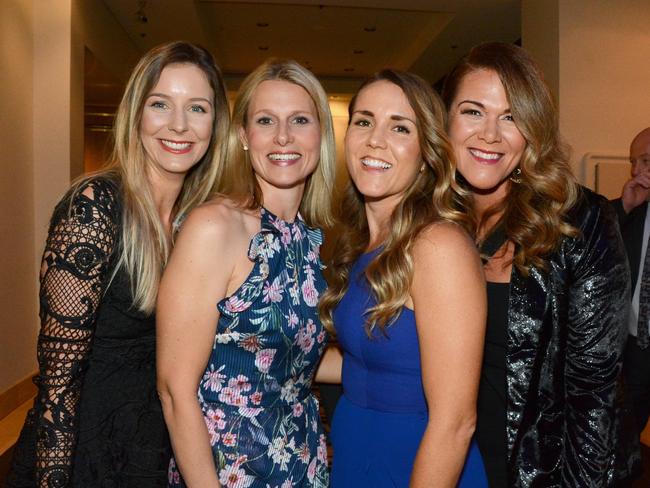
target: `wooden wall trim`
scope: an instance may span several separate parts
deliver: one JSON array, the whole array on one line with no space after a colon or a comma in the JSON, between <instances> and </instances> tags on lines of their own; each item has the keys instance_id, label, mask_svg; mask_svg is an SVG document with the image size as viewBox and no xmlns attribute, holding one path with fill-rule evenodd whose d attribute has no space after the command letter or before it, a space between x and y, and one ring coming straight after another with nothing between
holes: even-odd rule
<instances>
[{"instance_id":1,"label":"wooden wall trim","mask_svg":"<svg viewBox=\"0 0 650 488\"><path fill-rule=\"evenodd\" d=\"M36 394L36 388L32 381L32 377L37 373L34 372L5 391L0 394L0 421Z\"/></svg>"}]
</instances>

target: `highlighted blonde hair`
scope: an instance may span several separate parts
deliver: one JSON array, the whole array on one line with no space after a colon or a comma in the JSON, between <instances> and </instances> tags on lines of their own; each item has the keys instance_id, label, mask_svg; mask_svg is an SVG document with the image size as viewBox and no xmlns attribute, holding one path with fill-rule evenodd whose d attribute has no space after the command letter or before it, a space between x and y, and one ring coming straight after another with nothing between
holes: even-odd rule
<instances>
[{"instance_id":1,"label":"highlighted blonde hair","mask_svg":"<svg viewBox=\"0 0 650 488\"><path fill-rule=\"evenodd\" d=\"M335 166L335 152L333 126L327 96L321 85L314 75L295 61L271 59L261 65L246 77L241 86L234 105L231 127L228 139L227 157L219 169L215 189L217 194L229 197L243 203L252 210L263 206L263 197L247 152L243 150L239 135L240 128L246 128L248 111L254 92L263 81L277 80L295 84L305 89L313 101L317 110L321 133L320 148L320 159L316 170L307 179L300 209L301 215L309 226L324 227L332 225L331 198L334 184Z\"/></svg>"},{"instance_id":2,"label":"highlighted blonde hair","mask_svg":"<svg viewBox=\"0 0 650 488\"><path fill-rule=\"evenodd\" d=\"M379 81L387 81L396 85L402 90L415 113L421 157L426 164L393 212L385 232L383 248L364 271L376 304L367 310L366 329L369 337L376 326L385 333L386 328L397 319L408 298L413 274L412 249L421 231L433 223L443 221L456 223L464 227L469 226L468 218L462 210L466 201L466 194L455 182L455 167L452 148L444 130L444 108L438 96L424 80L414 74L387 69L379 72L362 84L349 106L350 120L354 111L357 97L367 86ZM338 240L330 273L330 285L321 298L320 307L321 320L330 331L334 331L333 310L343 297L350 281L350 269L369 244L369 232L363 197L350 181L339 212L342 232Z\"/></svg>"},{"instance_id":3,"label":"highlighted blonde hair","mask_svg":"<svg viewBox=\"0 0 650 488\"><path fill-rule=\"evenodd\" d=\"M144 55L132 72L116 114L114 129L114 144L111 159L105 169L95 174L108 176L118 180L123 198L122 206L121 244L117 271L122 265L131 279L134 307L146 313L153 313L162 271L168 260L171 244L156 208L148 175L147 159L140 135L140 127L144 105L147 97L158 81L164 68L173 64L190 64L199 68L205 75L213 92L214 119L211 138L206 153L188 173L173 208L170 225L208 197L215 180L217 169L224 155L224 148L229 126L229 112L222 75L211 54L204 48L187 42L177 41L156 47Z\"/></svg>"},{"instance_id":4,"label":"highlighted blonde hair","mask_svg":"<svg viewBox=\"0 0 650 488\"><path fill-rule=\"evenodd\" d=\"M575 237L579 231L569 223L567 215L579 198L580 191L568 163L568 152L560 137L559 130L558 113L552 96L539 69L527 51L515 45L495 42L482 44L473 48L455 67L445 81L442 96L448 111L454 101L460 84L466 75L478 70L488 70L496 72L504 87L515 123L527 143L519 164L521 172L519 183L510 183L507 198L478 217L472 206L467 207L476 233L483 236L490 233L483 228L490 217L503 212L500 222L504 225L506 236L516 245L513 263L522 274L527 275L531 265L546 270L545 256L557 248L564 236Z\"/></svg>"}]
</instances>

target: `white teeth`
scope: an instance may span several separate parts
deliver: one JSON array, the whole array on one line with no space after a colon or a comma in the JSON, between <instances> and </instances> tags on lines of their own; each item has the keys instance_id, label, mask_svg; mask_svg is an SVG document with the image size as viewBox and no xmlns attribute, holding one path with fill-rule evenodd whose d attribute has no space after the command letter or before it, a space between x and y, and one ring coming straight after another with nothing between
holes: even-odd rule
<instances>
[{"instance_id":1,"label":"white teeth","mask_svg":"<svg viewBox=\"0 0 650 488\"><path fill-rule=\"evenodd\" d=\"M361 163L365 166L373 168L386 169L392 168L392 164L388 163L384 161L372 159L364 158L362 160L361 158Z\"/></svg>"},{"instance_id":2,"label":"white teeth","mask_svg":"<svg viewBox=\"0 0 650 488\"><path fill-rule=\"evenodd\" d=\"M477 157L484 159L488 159L495 160L499 159L502 155L501 153L486 153L482 151L475 149L470 149L471 154L472 154Z\"/></svg>"},{"instance_id":3,"label":"white teeth","mask_svg":"<svg viewBox=\"0 0 650 488\"><path fill-rule=\"evenodd\" d=\"M268 158L275 161L290 161L295 160L301 157L302 156L298 153L272 153L268 155Z\"/></svg>"},{"instance_id":4,"label":"white teeth","mask_svg":"<svg viewBox=\"0 0 650 488\"><path fill-rule=\"evenodd\" d=\"M180 143L172 141L166 140L161 140L162 144L174 150L182 150L186 149L190 146L191 142L184 142Z\"/></svg>"}]
</instances>

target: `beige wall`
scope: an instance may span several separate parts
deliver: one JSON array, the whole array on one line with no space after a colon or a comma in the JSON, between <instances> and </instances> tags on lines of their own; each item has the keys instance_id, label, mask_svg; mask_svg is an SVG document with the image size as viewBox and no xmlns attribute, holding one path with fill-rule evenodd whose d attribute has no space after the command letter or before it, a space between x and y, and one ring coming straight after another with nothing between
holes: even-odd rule
<instances>
[{"instance_id":1,"label":"beige wall","mask_svg":"<svg viewBox=\"0 0 650 488\"><path fill-rule=\"evenodd\" d=\"M83 93L84 45L106 57L101 60L120 76L137 55L135 48L100 0L0 0L0 64L4 69L0 70L0 158L3 170L0 185L0 273L3 281L0 290L0 394L36 370L35 347L38 330L38 270L48 223L53 207L69 186L71 177L79 176L83 167Z\"/></svg>"},{"instance_id":2,"label":"beige wall","mask_svg":"<svg viewBox=\"0 0 650 488\"><path fill-rule=\"evenodd\" d=\"M0 220L0 306L0 393L35 370L35 343L37 331L37 297L33 221L34 217L33 168L34 164L33 141L33 91L34 13L32 0L1 0L0 5L0 67L0 122Z\"/></svg>"},{"instance_id":3,"label":"beige wall","mask_svg":"<svg viewBox=\"0 0 650 488\"><path fill-rule=\"evenodd\" d=\"M630 141L639 130L650 125L650 3L646 0L562 0L559 7L560 45L560 86L561 130L574 149L573 161L580 175L589 178L586 169L579 166L580 159L588 152L610 155L627 154Z\"/></svg>"},{"instance_id":4,"label":"beige wall","mask_svg":"<svg viewBox=\"0 0 650 488\"><path fill-rule=\"evenodd\" d=\"M650 125L650 2L643 0L522 0L522 34L523 46L531 51L546 72L547 79L559 98L560 126L563 135L572 148L572 166L581 182L593 188L595 178L594 169L598 160L608 161L609 169L603 175L608 182L601 179L599 191L609 196L615 196L625 176L617 175L611 162L627 154L630 141L639 130ZM627 174L630 168L623 160L618 160L620 174ZM605 156L584 161L586 153Z\"/></svg>"}]
</instances>

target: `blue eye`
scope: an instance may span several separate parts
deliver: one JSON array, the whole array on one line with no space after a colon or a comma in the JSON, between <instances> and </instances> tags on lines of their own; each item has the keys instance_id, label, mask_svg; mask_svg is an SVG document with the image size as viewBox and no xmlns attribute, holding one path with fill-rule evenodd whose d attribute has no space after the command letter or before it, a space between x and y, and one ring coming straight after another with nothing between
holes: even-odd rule
<instances>
[{"instance_id":1,"label":"blue eye","mask_svg":"<svg viewBox=\"0 0 650 488\"><path fill-rule=\"evenodd\" d=\"M190 107L190 111L200 113L207 113L207 111L203 106L199 105L193 105Z\"/></svg>"},{"instance_id":2,"label":"blue eye","mask_svg":"<svg viewBox=\"0 0 650 488\"><path fill-rule=\"evenodd\" d=\"M259 118L256 121L257 124L264 125L270 125L272 122L271 118L269 117L264 116Z\"/></svg>"},{"instance_id":3,"label":"blue eye","mask_svg":"<svg viewBox=\"0 0 650 488\"><path fill-rule=\"evenodd\" d=\"M167 108L167 104L166 103L162 101L157 100L155 101L154 101L149 105L153 108L159 109L163 109Z\"/></svg>"}]
</instances>

